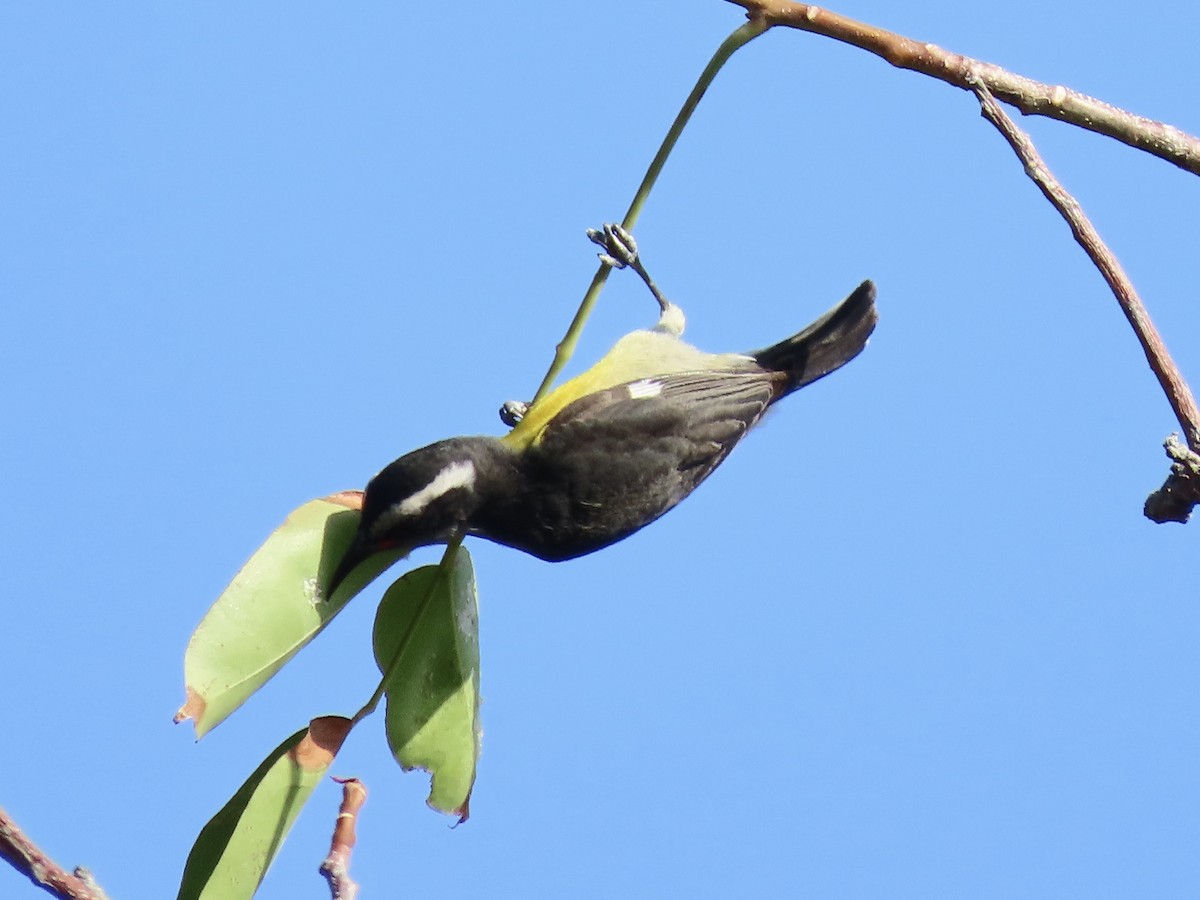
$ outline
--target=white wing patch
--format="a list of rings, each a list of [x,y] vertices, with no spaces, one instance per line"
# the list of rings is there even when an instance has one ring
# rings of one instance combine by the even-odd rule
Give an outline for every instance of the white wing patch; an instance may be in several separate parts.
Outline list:
[[[385,531],[398,520],[419,514],[433,502],[452,490],[472,488],[476,479],[476,470],[473,462],[466,460],[452,463],[443,468],[427,485],[389,508],[378,520],[373,531],[378,532]]]
[[[626,388],[631,399],[648,399],[656,397],[661,394],[663,386],[661,382],[650,379],[645,379],[628,384]]]

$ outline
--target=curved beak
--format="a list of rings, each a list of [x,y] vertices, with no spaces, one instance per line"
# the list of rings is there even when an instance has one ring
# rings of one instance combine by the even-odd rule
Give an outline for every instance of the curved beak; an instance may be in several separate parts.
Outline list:
[[[374,549],[368,546],[361,532],[359,532],[342,558],[325,588],[324,595],[327,600],[332,598],[337,590],[344,581],[358,565],[375,553]]]

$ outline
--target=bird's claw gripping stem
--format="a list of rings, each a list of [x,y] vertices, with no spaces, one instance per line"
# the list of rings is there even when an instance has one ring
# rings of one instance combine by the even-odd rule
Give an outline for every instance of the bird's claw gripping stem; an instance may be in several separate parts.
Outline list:
[[[598,254],[600,261],[605,264],[618,269],[636,265],[638,258],[637,244],[633,236],[620,225],[613,223],[606,223],[599,229],[588,229],[586,233],[589,240],[603,248],[605,252]]]
[[[511,400],[506,402],[499,408],[499,415],[503,423],[508,427],[513,428],[524,418],[528,411],[530,404],[522,401],[515,401]]]
[[[605,249],[598,256],[602,263],[618,269],[628,267],[638,274],[651,292],[660,306],[660,318],[656,329],[678,335],[682,334],[684,323],[683,311],[665,297],[651,278],[640,260],[636,241],[628,231],[619,224],[607,223],[600,229],[587,229],[588,239]]]

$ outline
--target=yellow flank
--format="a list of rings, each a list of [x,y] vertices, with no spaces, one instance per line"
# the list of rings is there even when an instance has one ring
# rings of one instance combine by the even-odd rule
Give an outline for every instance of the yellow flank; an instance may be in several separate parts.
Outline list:
[[[590,369],[560,385],[531,407],[520,423],[500,439],[519,450],[538,442],[548,424],[567,406],[579,398],[623,384],[657,376],[720,369],[745,369],[747,361],[754,366],[753,359],[737,354],[707,354],[686,343],[674,335],[657,331],[642,330],[630,333],[623,337]]]

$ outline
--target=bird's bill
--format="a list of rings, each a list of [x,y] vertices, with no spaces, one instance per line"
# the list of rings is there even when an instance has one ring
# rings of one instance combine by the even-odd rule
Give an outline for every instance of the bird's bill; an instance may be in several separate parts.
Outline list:
[[[358,534],[342,558],[325,588],[324,595],[327,599],[333,597],[336,591],[356,567],[374,553],[373,549],[368,547],[360,534]]]

